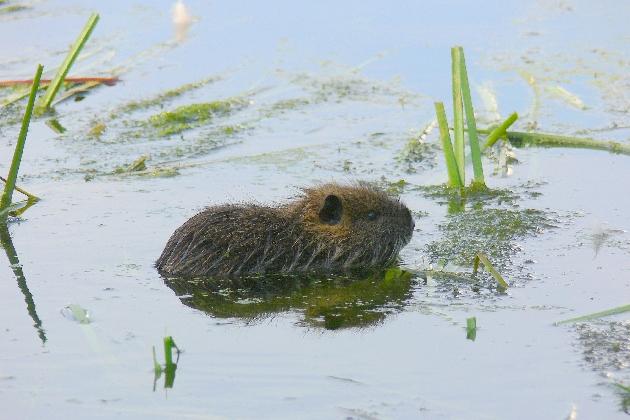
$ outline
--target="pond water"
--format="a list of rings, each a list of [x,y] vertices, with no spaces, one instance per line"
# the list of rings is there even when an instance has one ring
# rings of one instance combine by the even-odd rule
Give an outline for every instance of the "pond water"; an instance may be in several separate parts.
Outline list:
[[[630,383],[630,325],[626,314],[575,325],[553,326],[557,321],[630,303],[629,156],[577,149],[501,149],[518,161],[484,158],[488,186],[503,192],[454,204],[435,187],[447,180],[436,128],[417,140],[434,118],[433,101],[443,100],[450,112],[450,46],[464,45],[480,125],[486,126],[518,110],[516,127],[630,143],[630,3],[619,1],[433,2],[186,2],[192,18],[187,31],[175,33],[170,2],[8,1],[27,8],[0,14],[0,80],[32,77],[37,62],[45,65],[51,77],[91,12],[99,12],[101,20],[70,75],[119,75],[121,82],[57,104],[55,119],[67,130],[59,135],[47,125],[50,115],[32,121],[18,183],[43,199],[0,233],[8,257],[0,266],[0,402],[5,418],[482,418],[627,418],[629,399],[611,384]],[[369,180],[398,191],[415,216],[416,232],[401,254],[402,268],[416,272],[438,268],[428,275],[378,275],[364,279],[296,280],[292,283],[228,286],[204,280],[193,283],[163,279],[152,266],[173,230],[206,205],[246,201],[273,203],[295,196],[301,186],[330,181]],[[7,173],[24,102],[0,111],[0,172]],[[181,351],[172,387],[154,376],[152,346],[161,362],[164,336],[172,336]],[[470,256],[484,250],[512,286],[500,292],[486,273],[470,281]],[[477,317],[476,337],[467,340],[466,319]],[[177,121],[185,111],[198,116]]]

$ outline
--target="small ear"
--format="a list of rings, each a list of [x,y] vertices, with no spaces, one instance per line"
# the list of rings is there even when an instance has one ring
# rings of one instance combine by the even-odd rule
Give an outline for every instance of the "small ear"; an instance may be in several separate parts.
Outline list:
[[[338,224],[341,220],[343,209],[342,203],[340,199],[335,195],[331,194],[326,197],[324,201],[323,205],[319,212],[319,217],[321,222],[326,224],[333,225]]]

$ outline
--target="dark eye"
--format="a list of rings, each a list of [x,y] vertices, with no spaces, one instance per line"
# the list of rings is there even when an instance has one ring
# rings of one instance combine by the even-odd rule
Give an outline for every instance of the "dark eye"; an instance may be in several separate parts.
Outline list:
[[[370,221],[375,221],[378,217],[378,213],[374,211],[371,211],[367,213],[367,219]]]

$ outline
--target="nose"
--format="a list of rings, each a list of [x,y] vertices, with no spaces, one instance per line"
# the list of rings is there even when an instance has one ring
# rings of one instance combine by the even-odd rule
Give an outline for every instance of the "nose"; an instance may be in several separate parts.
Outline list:
[[[407,217],[409,225],[410,225],[410,229],[413,233],[413,231],[415,227],[415,223],[410,211],[409,210],[408,208],[405,208],[406,217]]]

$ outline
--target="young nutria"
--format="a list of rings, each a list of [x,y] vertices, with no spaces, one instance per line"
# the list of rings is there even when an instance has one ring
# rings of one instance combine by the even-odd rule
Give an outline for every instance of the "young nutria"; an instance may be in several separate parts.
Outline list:
[[[365,183],[350,185],[329,183],[302,190],[303,194],[293,201],[270,207],[253,204],[229,204],[209,207],[191,218],[174,232],[155,265],[162,273],[179,276],[210,276],[233,277],[261,274],[339,273],[383,267],[394,262],[399,252],[410,240],[415,225],[408,207],[375,187]]]

